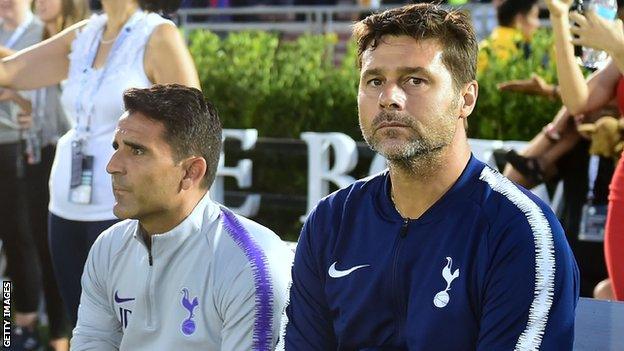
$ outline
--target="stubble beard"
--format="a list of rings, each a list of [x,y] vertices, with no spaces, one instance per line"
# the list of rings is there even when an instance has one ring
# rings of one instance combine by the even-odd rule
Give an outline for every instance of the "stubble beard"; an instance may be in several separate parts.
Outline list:
[[[427,177],[433,175],[444,166],[444,152],[452,142],[456,131],[457,118],[453,114],[456,106],[455,102],[445,111],[430,120],[438,121],[438,125],[425,126],[415,122],[414,118],[405,113],[393,111],[382,111],[373,120],[371,132],[365,132],[362,127],[363,136],[370,148],[385,157],[391,168],[397,168],[421,177]],[[399,139],[403,133],[391,129],[375,132],[375,126],[384,121],[399,122],[408,126],[411,133],[408,140],[400,143]],[[401,144],[388,147],[384,147],[384,141],[392,140]]]

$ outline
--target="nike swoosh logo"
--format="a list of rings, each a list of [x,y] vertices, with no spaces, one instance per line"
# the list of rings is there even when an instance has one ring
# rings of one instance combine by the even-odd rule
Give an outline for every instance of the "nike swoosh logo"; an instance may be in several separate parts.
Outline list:
[[[115,291],[114,299],[116,303],[122,303],[135,300],[135,298],[119,298],[117,291]]]
[[[367,267],[371,265],[368,264],[355,266],[349,269],[345,270],[337,270],[335,266],[336,266],[337,262],[334,262],[330,267],[328,271],[329,276],[333,278],[339,278],[344,277],[361,268]]]

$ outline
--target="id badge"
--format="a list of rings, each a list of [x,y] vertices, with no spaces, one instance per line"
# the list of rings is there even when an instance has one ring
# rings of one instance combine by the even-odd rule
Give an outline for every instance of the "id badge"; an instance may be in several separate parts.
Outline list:
[[[585,204],[582,209],[582,214],[578,237],[579,241],[599,242],[603,242],[604,240],[605,229],[607,213],[607,205],[599,205]]]
[[[77,141],[72,143],[72,152],[71,175],[69,194],[69,201],[78,204],[90,204],[91,200],[93,180],[93,156],[84,154],[82,150],[82,142]]]

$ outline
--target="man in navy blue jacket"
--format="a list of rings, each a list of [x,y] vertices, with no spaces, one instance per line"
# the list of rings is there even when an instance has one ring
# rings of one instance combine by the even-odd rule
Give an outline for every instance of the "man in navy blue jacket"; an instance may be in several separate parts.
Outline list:
[[[547,205],[473,157],[467,141],[466,122],[476,103],[479,86],[475,80],[477,44],[473,28],[467,15],[429,4],[418,4],[390,10],[371,16],[356,24],[354,34],[359,46],[360,79],[358,99],[360,128],[369,146],[387,158],[389,168],[380,174],[361,180],[323,199],[307,219],[297,246],[284,340],[286,350],[306,351],[311,350],[571,350],[579,284],[577,266],[560,225]]]

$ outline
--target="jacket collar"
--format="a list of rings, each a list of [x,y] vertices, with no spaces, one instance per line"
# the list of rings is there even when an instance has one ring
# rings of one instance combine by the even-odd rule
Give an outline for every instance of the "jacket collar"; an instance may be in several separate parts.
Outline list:
[[[457,200],[468,198],[475,188],[474,183],[479,177],[481,171],[485,165],[472,155],[462,173],[452,187],[418,219],[409,221],[413,222],[424,223],[436,220],[440,220],[443,217],[440,213],[451,204]],[[386,220],[394,222],[399,222],[404,220],[395,208],[390,196],[391,182],[389,171],[387,170],[381,174],[383,180],[377,190],[374,201],[379,212]],[[419,194],[411,194],[415,197]]]
[[[152,256],[158,256],[168,252],[174,251],[188,240],[188,238],[201,232],[204,225],[214,222],[220,215],[220,206],[210,199],[209,192],[206,193],[191,212],[182,222],[172,229],[164,233],[159,234],[155,234],[151,236],[152,245],[151,246]],[[141,231],[140,223],[136,220],[136,227],[132,237],[145,245]]]

